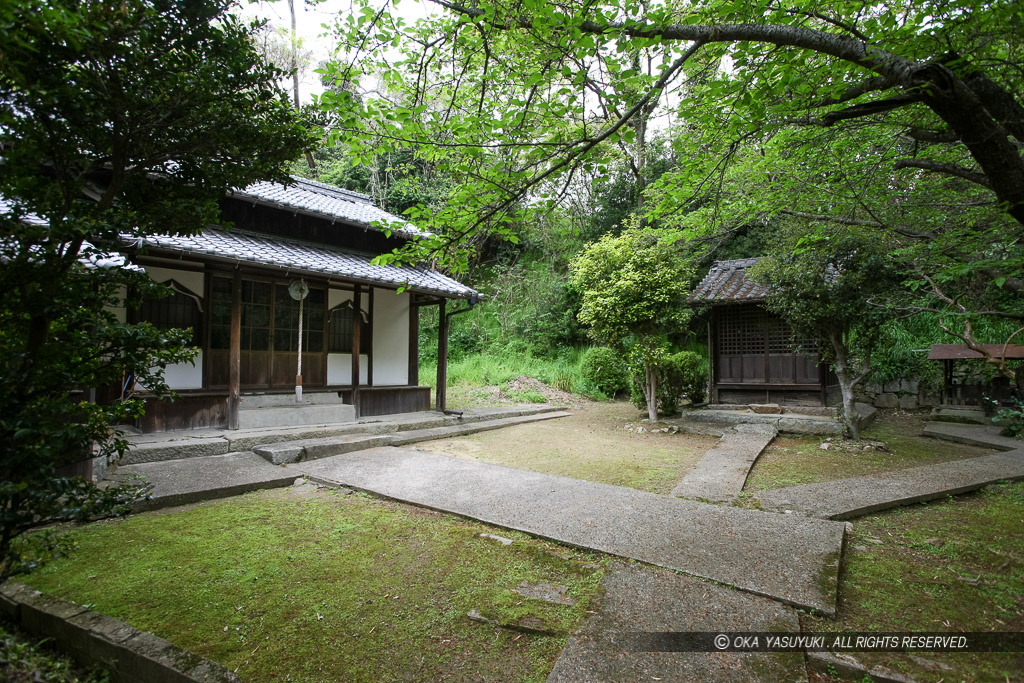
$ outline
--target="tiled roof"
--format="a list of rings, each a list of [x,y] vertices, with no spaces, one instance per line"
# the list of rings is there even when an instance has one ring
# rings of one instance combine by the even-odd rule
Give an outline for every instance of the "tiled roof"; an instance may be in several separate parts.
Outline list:
[[[758,262],[758,257],[723,261],[716,261],[709,271],[689,298],[691,302],[721,303],[742,302],[754,302],[764,300],[768,295],[768,289],[748,278],[746,273],[749,268]]]
[[[971,359],[980,359],[985,358],[983,354],[968,347],[964,344],[933,344],[928,355],[928,360],[948,360]],[[1024,359],[1024,345],[1006,345],[1005,350],[1003,344],[981,344],[987,353],[996,358],[1003,358],[1005,353],[1005,359]]]
[[[479,295],[476,291],[444,275],[421,267],[405,266],[377,266],[371,264],[372,256],[348,252],[330,247],[256,235],[239,231],[228,232],[206,228],[202,233],[192,236],[148,236],[141,240],[142,245],[161,250],[167,250],[199,256],[213,257],[234,262],[244,262],[277,268],[291,272],[342,278],[368,284],[389,287],[405,286],[412,291],[435,294],[450,298],[476,299]]]
[[[48,226],[48,221],[34,213],[27,213],[21,216],[21,222],[25,224],[40,227],[44,227]],[[15,209],[15,204],[5,198],[0,197],[0,214],[6,214],[11,212]]]
[[[248,186],[243,190],[233,190],[229,196],[250,200],[263,205],[288,208],[332,221],[338,220],[378,229],[390,228],[394,235],[409,238],[419,235],[427,234],[406,221],[375,206],[369,196],[318,182],[293,176],[294,184],[286,186],[278,183],[262,181]],[[377,227],[374,223],[384,224]]]

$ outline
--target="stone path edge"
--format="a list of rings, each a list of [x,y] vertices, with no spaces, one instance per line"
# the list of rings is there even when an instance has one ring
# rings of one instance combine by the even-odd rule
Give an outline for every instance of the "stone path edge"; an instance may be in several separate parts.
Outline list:
[[[61,649],[86,665],[101,665],[110,672],[112,681],[120,683],[148,683],[152,681],[171,683],[240,683],[241,679],[224,666],[182,649],[159,637],[79,605],[38,591],[24,584],[8,581],[0,586],[0,613],[33,635],[54,640]]]
[[[771,600],[790,607],[827,616],[835,616],[836,610],[834,604],[830,609],[799,602],[777,595],[728,582],[693,571],[686,571],[667,565],[627,556],[605,549],[590,547],[570,542],[553,536],[549,536],[532,529],[511,525],[482,517],[461,514],[446,508],[410,501],[402,498],[381,493],[374,490],[306,473],[300,473],[310,482],[334,489],[346,489],[360,492],[382,499],[454,516],[459,518],[483,523],[499,528],[515,531],[571,548],[599,552],[621,560],[659,568],[709,582],[713,584]],[[825,569],[837,585],[846,543],[845,531],[841,537],[836,566]]]

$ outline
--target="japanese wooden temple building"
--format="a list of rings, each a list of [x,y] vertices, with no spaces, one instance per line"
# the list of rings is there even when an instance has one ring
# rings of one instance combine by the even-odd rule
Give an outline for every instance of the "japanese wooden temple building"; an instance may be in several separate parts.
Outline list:
[[[839,386],[834,374],[821,361],[812,341],[796,338],[785,320],[766,310],[762,304],[771,295],[767,289],[747,276],[747,270],[757,262],[757,258],[717,261],[689,298],[691,302],[711,305],[708,331],[710,402],[717,404],[773,403],[783,405],[824,406],[839,402]]]
[[[943,389],[940,404],[948,406],[982,406],[985,398],[1000,403],[1006,402],[1009,407],[1009,399],[1014,396],[1016,387],[1010,383],[1007,378],[998,376],[988,381],[982,381],[979,372],[964,371],[963,366],[975,365],[975,370],[981,369],[979,361],[984,361],[984,354],[963,344],[936,344],[931,346],[928,357],[929,360],[943,361]],[[1007,361],[1024,360],[1024,346],[1009,344],[984,344],[980,346],[991,357]]]
[[[479,298],[477,292],[442,274],[424,267],[371,265],[372,258],[402,246],[419,232],[415,227],[377,208],[368,196],[297,177],[289,186],[264,181],[231,193],[221,201],[222,217],[234,225],[228,230],[210,227],[192,236],[147,236],[125,254],[157,281],[169,285],[175,293],[124,315],[166,327],[192,328],[199,353],[193,362],[167,367],[166,379],[179,398],[173,402],[149,400],[140,427],[144,431],[216,427],[237,428],[241,402],[253,396],[295,396],[300,322],[296,289],[308,291],[303,299],[301,384],[305,402],[319,398],[337,403],[338,422],[363,416],[428,410],[430,406],[429,387],[418,385],[419,309],[437,305],[441,313],[438,368],[439,384],[436,407],[443,410],[449,299],[463,299],[471,307]]]

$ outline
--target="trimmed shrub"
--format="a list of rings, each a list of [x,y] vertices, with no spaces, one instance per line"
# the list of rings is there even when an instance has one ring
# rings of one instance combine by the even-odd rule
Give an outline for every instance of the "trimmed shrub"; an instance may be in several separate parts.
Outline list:
[[[629,379],[626,366],[619,354],[608,347],[591,347],[586,353],[582,361],[581,370],[584,381],[607,395],[614,396],[617,392],[625,390],[629,385]]]
[[[656,369],[659,374],[658,399],[658,414],[663,415],[672,415],[679,412],[680,401],[684,398],[695,404],[703,402],[706,395],[708,372],[705,360],[700,354],[685,351],[665,356]],[[641,382],[642,377],[634,377],[630,385],[631,393],[631,403],[640,410],[647,411],[647,406]]]

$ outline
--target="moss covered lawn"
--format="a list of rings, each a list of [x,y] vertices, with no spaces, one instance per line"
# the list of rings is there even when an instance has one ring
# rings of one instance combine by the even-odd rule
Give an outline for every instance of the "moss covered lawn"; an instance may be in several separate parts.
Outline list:
[[[880,411],[877,418],[862,434],[863,441],[881,441],[887,444],[887,450],[862,450],[858,448],[821,450],[820,447],[827,437],[782,434],[776,437],[757,460],[748,477],[743,491],[752,492],[873,474],[927,465],[952,460],[986,455],[996,452],[990,449],[948,442],[921,435],[928,414],[920,412]]]
[[[308,485],[243,496],[213,503],[95,523],[72,532],[80,548],[70,557],[54,561],[26,579],[36,588],[91,607],[234,669],[246,681],[347,681],[419,680],[544,681],[570,634],[579,625],[598,589],[606,560],[601,556],[550,544],[520,534],[358,494],[346,495]],[[524,597],[513,590],[523,581],[566,586],[576,605],[562,606]],[[526,634],[469,620],[471,609],[504,624],[532,624],[553,635]],[[477,536],[484,531],[515,540],[509,547]]]
[[[992,486],[978,493],[946,501],[900,508],[852,521],[854,533],[848,534],[841,571],[837,620],[804,616],[803,629],[814,631],[923,632],[1024,631],[1024,482]],[[869,666],[881,665],[911,675],[916,681],[1024,681],[1024,653],[920,653],[917,660],[904,653],[857,653],[856,658]]]

